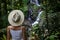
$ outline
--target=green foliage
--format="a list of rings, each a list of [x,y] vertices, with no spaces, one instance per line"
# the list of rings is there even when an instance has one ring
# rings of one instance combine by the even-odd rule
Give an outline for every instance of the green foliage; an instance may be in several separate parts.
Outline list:
[[[0,39],[2,40],[6,40],[6,35],[2,35],[4,36]]]
[[[60,26],[59,28],[60,24],[58,23],[60,23],[59,19],[60,20],[59,16],[60,18],[59,14],[60,16],[60,11],[59,13],[60,9],[59,11],[60,8],[59,3],[60,5],[60,1],[58,0],[44,0],[43,3],[44,8],[45,7],[46,16],[46,20],[45,24],[46,22],[45,27],[46,25],[45,29],[46,27],[49,31],[49,34],[51,39],[49,40],[53,40],[53,39],[56,40],[54,38],[52,39],[52,35],[51,34],[54,33],[53,35],[55,36],[55,32],[56,33],[59,32],[60,32],[59,29],[60,31]],[[48,35],[47,37],[49,37]],[[48,40],[48,39],[47,38],[47,40]]]
[[[40,33],[40,29],[38,24],[37,24],[33,26],[32,29],[30,33],[30,37],[35,37],[36,36],[37,37],[38,35],[38,40],[40,40],[40,35],[41,37]]]

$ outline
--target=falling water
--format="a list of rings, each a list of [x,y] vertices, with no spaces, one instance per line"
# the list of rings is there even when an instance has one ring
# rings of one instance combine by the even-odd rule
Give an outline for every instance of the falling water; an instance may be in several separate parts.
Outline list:
[[[30,0],[30,3],[34,4],[38,6],[40,6],[38,0]]]
[[[33,25],[31,26],[34,26],[38,24],[40,20],[40,17],[43,11],[40,11],[35,22],[31,24]]]
[[[38,15],[36,21],[32,20],[31,14],[33,13],[33,9],[30,4],[34,4],[38,6],[40,6],[39,3],[39,1],[37,0],[29,0],[28,8],[28,12],[27,17],[28,15],[28,21],[29,19],[32,24],[33,25],[37,24],[39,22],[41,13],[42,13],[42,11],[38,12]],[[38,9],[38,11],[39,11],[39,10]]]

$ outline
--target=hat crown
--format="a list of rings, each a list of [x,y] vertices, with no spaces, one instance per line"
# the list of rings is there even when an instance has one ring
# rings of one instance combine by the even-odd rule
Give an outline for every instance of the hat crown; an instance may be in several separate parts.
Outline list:
[[[18,12],[17,12],[13,15],[12,20],[12,21],[16,22],[15,23],[20,21],[21,16],[20,16]]]

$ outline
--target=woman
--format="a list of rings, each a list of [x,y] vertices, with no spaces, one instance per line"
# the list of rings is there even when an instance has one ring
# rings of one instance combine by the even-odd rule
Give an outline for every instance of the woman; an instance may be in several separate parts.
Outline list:
[[[11,25],[12,26],[8,26],[7,29],[7,40],[10,40],[12,37],[12,40],[27,40],[26,33],[25,35],[26,31],[26,30],[24,26],[21,26],[24,20],[24,16],[22,12],[23,11],[18,10],[14,10],[9,14],[8,19],[8,20]]]

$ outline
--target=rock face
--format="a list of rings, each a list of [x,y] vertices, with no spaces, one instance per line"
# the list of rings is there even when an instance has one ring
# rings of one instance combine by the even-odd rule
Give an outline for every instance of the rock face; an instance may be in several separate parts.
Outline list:
[[[23,23],[24,26],[28,26],[31,27],[31,24],[29,20],[25,19]]]

